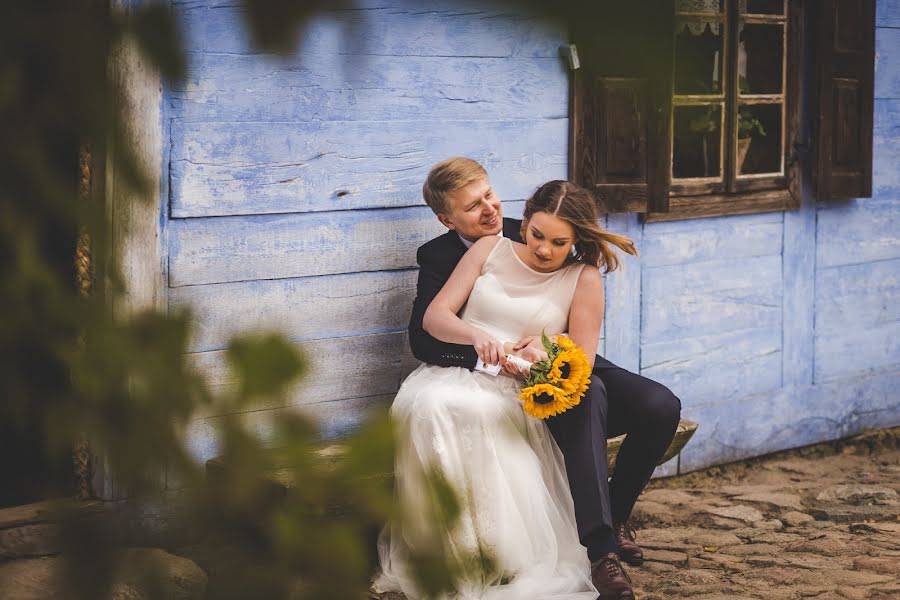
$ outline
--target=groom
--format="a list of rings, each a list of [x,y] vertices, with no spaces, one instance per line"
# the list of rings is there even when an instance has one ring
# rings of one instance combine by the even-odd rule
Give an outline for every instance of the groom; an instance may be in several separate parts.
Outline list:
[[[639,495],[648,482],[657,463],[673,439],[680,416],[680,400],[662,385],[619,367],[597,355],[588,393],[579,405],[547,421],[548,426],[563,454],[574,503],[579,537],[591,561],[592,580],[600,593],[599,599],[634,599],[631,582],[620,561],[639,566],[644,559],[628,520]],[[470,159],[458,157],[445,160],[433,166],[423,186],[424,199],[448,232],[422,245],[417,252],[419,271],[416,296],[409,325],[409,337],[412,353],[419,361],[438,366],[457,366],[474,369],[477,359],[474,347],[440,342],[423,330],[423,317],[428,306],[438,293],[467,249],[481,237],[498,234],[521,243],[520,220],[503,218],[501,201],[494,192],[484,167]],[[608,481],[606,439],[628,433],[619,451],[614,476]],[[522,348],[529,340],[522,340],[515,348]]]

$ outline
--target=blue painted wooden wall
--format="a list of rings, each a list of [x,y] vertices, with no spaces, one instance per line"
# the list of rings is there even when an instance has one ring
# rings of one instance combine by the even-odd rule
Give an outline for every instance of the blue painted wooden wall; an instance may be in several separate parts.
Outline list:
[[[300,50],[288,59],[263,55],[250,46],[234,3],[220,0],[176,0],[173,5],[184,23],[191,71],[185,85],[166,90],[168,203],[165,221],[170,307],[190,306],[197,316],[190,356],[220,389],[231,385],[221,352],[234,332],[279,327],[313,359],[314,373],[286,404],[262,404],[241,417],[263,436],[284,410],[307,410],[320,419],[327,435],[338,435],[353,427],[368,409],[386,406],[410,365],[404,332],[415,287],[415,248],[443,230],[421,200],[421,184],[430,165],[450,155],[470,155],[486,166],[510,216],[520,215],[522,202],[540,182],[567,175],[568,75],[557,48],[567,40],[563,27],[473,0],[369,0],[317,17],[302,33]],[[642,225],[636,215],[610,215],[606,226],[634,237],[642,255],[608,278],[606,322],[600,349],[613,361],[669,385],[682,399],[685,417],[701,421],[701,428],[680,458],[657,470],[669,474],[900,423],[900,10],[897,0],[879,0],[875,133],[875,199],[817,205],[808,197],[798,211]],[[215,454],[215,409],[197,415],[187,433],[197,457]]]

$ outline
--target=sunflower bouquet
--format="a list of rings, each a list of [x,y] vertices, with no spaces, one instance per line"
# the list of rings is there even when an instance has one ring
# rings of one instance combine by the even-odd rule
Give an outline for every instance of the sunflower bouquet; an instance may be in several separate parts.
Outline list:
[[[523,410],[528,414],[539,419],[546,419],[561,413],[579,404],[589,386],[591,370],[587,354],[569,338],[561,335],[552,341],[542,333],[542,342],[548,355],[547,359],[529,364],[530,368],[519,397],[523,402]]]

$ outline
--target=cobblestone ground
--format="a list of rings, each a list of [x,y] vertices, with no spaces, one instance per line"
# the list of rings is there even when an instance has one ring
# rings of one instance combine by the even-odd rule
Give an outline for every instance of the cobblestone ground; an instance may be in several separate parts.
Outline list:
[[[629,568],[638,599],[655,600],[689,597],[695,600],[762,598],[774,600],[802,598],[831,599],[900,599],[900,454],[895,431],[877,432],[834,444],[817,446],[650,483],[637,504],[631,519],[637,530],[637,541],[645,550],[645,564]]]
[[[647,560],[640,567],[627,567],[639,600],[665,600],[685,597],[694,600],[795,599],[799,598],[873,600],[900,599],[900,466],[899,429],[871,433],[831,444],[823,444],[662,480],[653,480],[639,499],[631,519]],[[392,596],[383,600],[398,600],[401,596]]]

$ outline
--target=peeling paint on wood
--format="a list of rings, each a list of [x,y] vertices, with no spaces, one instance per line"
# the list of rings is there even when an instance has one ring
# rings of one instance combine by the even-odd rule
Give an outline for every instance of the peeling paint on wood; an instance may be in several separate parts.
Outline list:
[[[268,329],[278,330],[290,340],[296,342],[334,337],[355,336],[403,330],[407,326],[415,291],[417,270],[403,270],[290,279],[262,280],[221,284],[184,286],[169,289],[169,302],[172,309],[190,308],[193,312],[190,352],[201,352],[224,349],[233,335]]]
[[[427,207],[397,209],[345,211],[338,212],[179,220],[172,220],[170,232],[170,286],[296,277],[411,268],[417,266],[415,256],[418,245],[446,231]],[[512,216],[520,215],[522,203],[512,203],[504,210]]]
[[[286,407],[245,413],[238,416],[238,420],[245,429],[264,443],[272,444],[276,437],[277,425],[278,420],[287,414],[300,414],[308,417],[316,423],[323,439],[332,439],[348,435],[376,411],[385,411],[393,398],[393,394],[385,396],[376,396],[338,400],[307,405]],[[193,421],[186,427],[185,434],[188,444],[188,449],[195,460],[201,463],[221,453],[218,437],[218,425],[223,417],[210,417]]]
[[[851,328],[839,333],[817,333],[815,337],[815,382],[822,382],[841,377],[854,376],[860,377],[886,370],[900,370],[900,321],[891,321],[880,325],[861,328]]]
[[[480,161],[488,171],[502,200],[520,200],[528,197],[542,181],[566,177],[566,120],[514,120],[479,123],[465,121],[342,122],[286,123],[172,123],[172,217],[183,217],[325,211],[422,205],[422,184],[432,164],[449,156],[466,155]]]
[[[900,199],[875,198],[856,200],[830,206],[820,204],[817,220],[817,253],[816,262],[817,268],[822,268],[900,258]]]
[[[644,269],[642,292],[643,298],[641,339],[644,344],[663,341],[678,340],[717,333],[763,327],[781,327],[782,311],[782,288],[781,257],[776,255],[750,258],[700,262],[681,266],[676,270],[666,267],[653,267]]]
[[[900,424],[900,399],[896,393],[900,386],[900,373],[896,371],[866,378],[846,378],[820,385],[792,387],[756,395],[725,398],[720,402],[696,408],[686,404],[681,417],[701,423],[690,442],[680,454],[680,472],[684,473],[709,466],[853,435],[869,428],[888,427]]]
[[[816,274],[816,333],[820,335],[838,335],[865,328],[878,328],[900,320],[900,258],[896,259],[821,269]]]
[[[900,98],[900,29],[878,27],[876,32],[875,98],[890,98],[895,99]]]
[[[782,253],[782,213],[765,213],[757,215],[742,215],[729,217],[645,224],[643,242],[640,250],[642,264],[647,267],[688,264],[700,261],[775,255]]]
[[[187,81],[169,94],[171,107],[181,121],[225,122],[367,121],[409,120],[438,121],[454,120],[561,119],[567,118],[567,72],[560,58],[494,59],[444,57],[358,57],[297,55],[289,57],[194,53],[189,55]]]
[[[296,52],[306,55],[454,56],[497,58],[522,57],[558,58],[558,48],[568,42],[563,26],[525,14],[512,14],[476,3],[440,2],[426,8],[414,0],[402,0],[387,6],[331,11],[316,15],[298,33],[298,40],[303,40]],[[185,45],[188,50],[223,53],[246,54],[259,52],[250,43],[241,13],[242,8],[233,3],[192,2],[176,4],[174,8],[185,26]]]
[[[877,0],[876,5],[876,26],[881,27],[893,27],[900,28],[900,0]]]
[[[780,326],[763,329],[750,329],[641,345],[641,374],[667,386],[681,398],[687,398],[692,408],[733,398],[768,391],[775,391],[781,388],[781,354],[782,334]]]
[[[813,340],[816,316],[816,267],[815,263],[816,249],[816,208],[808,187],[804,187],[801,207],[797,210],[784,212],[783,277],[783,350],[782,385],[791,386],[813,384],[814,345]]]
[[[316,340],[296,344],[297,349],[309,360],[307,376],[291,388],[284,398],[266,398],[247,408],[247,413],[287,406],[309,405],[355,397],[394,394],[399,386],[401,364],[405,353],[405,332]],[[236,382],[228,367],[225,351],[216,351],[188,355],[192,365],[204,375],[214,393],[221,395],[234,391]],[[194,420],[222,414],[222,408],[213,405],[193,415]]]
[[[640,329],[641,293],[641,264],[639,259],[620,252],[621,268],[605,276],[606,290],[606,306],[604,322],[604,337],[603,344],[605,357],[617,365],[633,372],[640,372],[640,337],[638,333]],[[607,229],[634,239],[636,248],[640,249],[642,244],[642,228],[636,214],[612,214],[607,216]]]
[[[900,163],[900,99],[876,99],[874,107],[874,121],[873,184],[875,197],[900,197],[900,171],[897,167]]]

